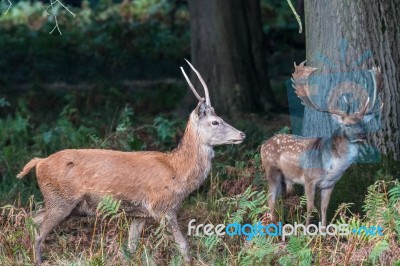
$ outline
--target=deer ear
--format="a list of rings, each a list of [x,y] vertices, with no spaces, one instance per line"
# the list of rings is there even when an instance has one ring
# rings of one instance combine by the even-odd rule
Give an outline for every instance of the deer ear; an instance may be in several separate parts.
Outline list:
[[[204,101],[200,101],[197,106],[196,108],[196,112],[198,116],[198,118],[201,118],[207,114],[207,111],[208,107]]]
[[[335,114],[331,114],[331,115],[334,121],[335,120],[337,123],[342,124],[343,124],[344,120],[342,116]]]

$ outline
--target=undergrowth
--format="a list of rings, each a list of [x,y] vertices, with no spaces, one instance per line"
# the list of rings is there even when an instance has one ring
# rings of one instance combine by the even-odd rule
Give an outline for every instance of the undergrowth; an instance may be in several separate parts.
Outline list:
[[[44,157],[64,148],[107,148],[127,151],[134,150],[170,150],[176,147],[183,133],[187,117],[183,118],[166,112],[147,118],[136,114],[141,110],[134,100],[126,99],[127,104],[116,106],[105,98],[86,110],[81,106],[85,104],[81,95],[69,93],[56,99],[60,104],[51,115],[35,111],[35,101],[0,97],[0,211],[0,265],[30,265],[34,263],[33,243],[37,228],[33,220],[34,214],[44,206],[34,175],[20,181],[14,177],[31,157]],[[363,232],[343,236],[299,235],[285,238],[256,236],[249,240],[245,236],[211,235],[200,234],[188,236],[192,258],[197,265],[398,265],[400,261],[399,235],[400,231],[400,184],[396,180],[398,171],[394,163],[385,157],[380,164],[370,165],[363,164],[352,166],[336,186],[330,205],[331,224],[349,224],[350,228],[378,226],[383,227],[383,236],[370,236]],[[185,201],[178,218],[183,233],[188,234],[188,221],[195,219],[197,224],[226,224],[235,223],[246,224],[269,223],[266,180],[262,171],[258,147],[263,141],[285,125],[279,125],[268,130],[247,118],[235,120],[234,126],[245,130],[248,140],[241,145],[217,148],[212,171],[206,183]],[[143,233],[136,252],[132,254],[127,247],[130,219],[120,207],[120,202],[106,196],[98,206],[95,217],[73,217],[62,223],[48,236],[43,249],[45,265],[181,265],[182,261],[166,227],[165,221],[149,224]],[[279,218],[284,223],[304,223],[306,201],[300,188],[296,188],[296,194],[279,200]]]
[[[289,237],[284,241],[279,237],[267,237],[257,236],[247,241],[245,236],[224,236],[197,234],[188,237],[195,263],[199,265],[359,265],[398,265],[400,261],[400,246],[398,240],[398,235],[400,228],[400,183],[396,181],[377,181],[369,187],[363,207],[367,215],[360,216],[351,212],[346,204],[339,206],[337,213],[331,223],[348,224],[351,229],[365,226],[380,225],[383,229],[383,235],[369,236],[365,232],[343,236],[309,236],[301,235]],[[71,218],[56,228],[44,245],[46,265],[181,265],[182,261],[174,245],[170,240],[165,221],[152,224],[145,229],[135,254],[131,254],[127,247],[127,238],[130,220],[119,207],[120,202],[110,197],[105,197],[99,204],[95,217]],[[188,217],[196,219],[197,223],[226,224],[234,222],[255,224],[266,216],[266,191],[257,191],[251,186],[242,193],[231,197],[221,197],[210,206],[206,196],[196,200],[196,205],[187,205],[181,212],[180,222],[183,232],[187,232]],[[25,208],[19,205],[6,205],[0,208],[0,265],[32,264],[34,260],[32,242],[37,229],[32,219],[36,199],[32,197]],[[303,222],[301,219],[289,222]]]

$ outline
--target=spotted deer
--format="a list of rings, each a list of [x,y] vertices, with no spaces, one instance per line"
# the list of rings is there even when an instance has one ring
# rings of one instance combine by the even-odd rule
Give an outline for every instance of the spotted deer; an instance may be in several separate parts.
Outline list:
[[[35,240],[35,255],[38,263],[42,263],[41,252],[42,243],[54,227],[71,214],[81,213],[93,215],[97,205],[104,196],[111,195],[114,199],[121,200],[121,206],[129,215],[134,217],[129,232],[129,248],[134,251],[147,219],[154,219],[158,221],[164,217],[168,221],[167,225],[185,262],[190,262],[189,247],[187,242],[179,227],[177,220],[177,213],[183,200],[192,192],[200,187],[208,176],[211,168],[211,161],[214,156],[213,146],[231,144],[240,144],[245,138],[245,134],[229,125],[215,113],[211,103],[207,86],[198,71],[187,61],[189,65],[196,74],[204,88],[205,98],[201,98],[190,81],[182,67],[181,70],[190,88],[199,102],[197,106],[191,113],[183,136],[178,147],[171,152],[165,153],[154,151],[130,152],[96,149],[73,149],[63,150],[53,154],[46,158],[35,158],[26,164],[22,171],[17,177],[22,178],[35,167],[37,180],[45,202],[45,211],[34,220],[40,224],[39,233]]]
[[[292,76],[293,86],[303,105],[316,111],[328,113],[336,121],[338,125],[331,137],[319,137],[309,138],[287,134],[277,134],[261,145],[261,156],[262,164],[268,182],[269,192],[268,202],[273,222],[277,223],[277,214],[275,208],[275,202],[277,197],[281,192],[284,184],[288,193],[292,192],[293,184],[300,184],[304,186],[304,190],[307,197],[307,216],[306,223],[309,224],[311,215],[314,205],[314,196],[316,188],[321,189],[321,209],[322,225],[326,227],[326,214],[331,194],[335,184],[342,176],[345,171],[355,160],[359,151],[359,145],[366,141],[366,131],[365,126],[372,117],[375,112],[379,112],[384,105],[374,109],[376,99],[381,76],[380,69],[375,67],[369,70],[374,85],[372,101],[369,97],[359,105],[359,112],[349,113],[350,108],[345,112],[337,108],[330,107],[323,109],[316,104],[311,98],[308,78],[317,68],[305,66],[304,62],[299,65],[294,64],[295,70]],[[349,106],[349,102],[344,98],[344,102]],[[334,101],[339,101],[338,97],[334,97]]]

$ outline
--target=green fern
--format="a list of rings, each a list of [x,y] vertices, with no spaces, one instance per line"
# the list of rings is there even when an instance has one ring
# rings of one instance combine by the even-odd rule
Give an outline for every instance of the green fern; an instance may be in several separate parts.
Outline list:
[[[167,231],[167,225],[168,221],[164,218],[162,218],[159,223],[159,224],[154,233],[155,239],[154,243],[153,250],[156,250],[160,248],[162,250],[167,248],[169,244],[169,235]]]
[[[366,199],[365,199],[363,208],[369,221],[375,224],[378,224],[385,227],[388,223],[387,218],[388,220],[387,213],[389,205],[386,191],[386,183],[383,181],[377,181],[372,185],[368,187]]]
[[[262,236],[258,236],[253,238],[249,243],[251,245],[249,248],[245,249],[239,253],[239,259],[240,265],[244,266],[253,265],[267,265],[271,264],[271,260],[280,248],[278,244],[273,244],[273,238],[267,238]]]
[[[210,236],[204,237],[204,244],[207,249],[208,253],[209,252],[217,247],[217,246],[220,242],[220,240],[221,240],[219,236],[215,234]]]
[[[387,239],[394,237],[395,234],[400,235],[400,214],[399,210],[400,198],[400,185],[398,181],[389,181],[379,180],[369,187],[365,202],[364,203],[363,209],[366,213],[366,218],[370,223],[379,225],[385,230],[384,237]],[[393,186],[389,191],[387,190],[389,186]]]
[[[283,256],[279,258],[278,262],[282,265],[296,265],[307,266],[312,264],[312,252],[310,248],[308,247],[307,238],[299,237],[290,237],[287,246],[287,250],[289,254]]]
[[[246,215],[252,222],[257,222],[260,215],[264,213],[268,210],[267,204],[268,198],[268,194],[264,191],[253,191],[251,186],[246,189],[246,191],[240,196],[238,201],[230,201],[229,204],[237,206],[237,210],[230,216],[233,223],[241,223],[244,219]]]
[[[110,217],[112,219],[111,220],[115,218],[117,214],[120,207],[121,202],[120,200],[116,200],[110,195],[106,195],[108,196],[103,197],[101,201],[99,203],[97,207],[97,213],[103,217],[103,219]]]
[[[391,205],[398,204],[396,203],[400,202],[400,183],[398,182],[396,182],[395,186],[389,190],[388,194],[389,196],[389,200],[391,204]]]
[[[376,264],[376,260],[379,259],[380,255],[389,248],[389,244],[386,240],[382,240],[382,241],[377,242],[371,252],[369,256],[369,259],[372,260],[373,264]]]
[[[396,182],[394,187],[390,189],[388,193],[389,197],[390,208],[392,215],[393,220],[394,228],[398,236],[400,235],[400,213],[399,209],[400,201],[400,183]]]
[[[274,135],[281,134],[290,134],[291,130],[291,128],[287,126],[286,126],[282,128],[278,131],[274,133]]]

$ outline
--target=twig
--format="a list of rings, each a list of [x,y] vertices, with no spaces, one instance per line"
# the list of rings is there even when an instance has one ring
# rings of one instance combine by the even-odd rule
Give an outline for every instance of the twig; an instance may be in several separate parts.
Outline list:
[[[55,21],[56,25],[53,29],[53,30],[49,32],[49,34],[53,34],[51,33],[57,28],[58,31],[61,36],[62,34],[60,30],[58,25],[57,16],[55,16]]]
[[[51,8],[52,13],[54,16],[55,23],[55,27],[48,33],[51,34],[53,33],[56,28],[61,36],[62,34],[62,33],[59,27],[58,23],[57,16],[54,11],[54,4],[58,3],[61,6],[66,10],[75,18],[76,16],[73,12],[64,5],[60,0],[56,0],[54,1],[50,0],[50,4],[45,10],[44,8],[44,12],[47,16],[51,15],[48,13],[49,8]]]
[[[302,32],[302,28],[303,30],[302,25],[301,19],[300,17],[296,11],[291,1],[292,0],[287,0],[288,3],[297,21],[299,25],[299,31],[300,35]]]
[[[12,4],[11,0],[7,0],[9,4],[9,5],[7,9],[4,13],[5,14],[7,14],[12,5]],[[1,1],[4,2],[4,0]]]

